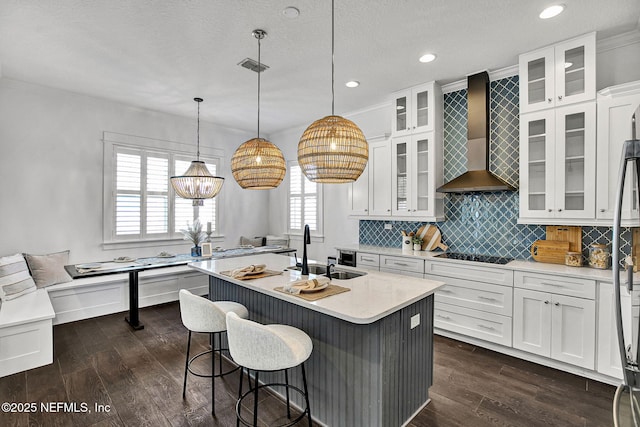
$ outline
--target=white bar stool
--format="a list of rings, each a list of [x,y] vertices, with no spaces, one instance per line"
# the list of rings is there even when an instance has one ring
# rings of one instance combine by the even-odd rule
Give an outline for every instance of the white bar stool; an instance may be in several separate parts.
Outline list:
[[[213,302],[206,298],[196,295],[182,288],[179,292],[180,313],[183,325],[189,330],[183,388],[183,400],[186,396],[187,373],[200,377],[212,377],[212,414],[215,415],[215,377],[220,377],[236,371],[238,367],[232,369],[226,372],[222,373],[222,351],[227,349],[222,347],[222,339],[221,334],[226,331],[226,314],[232,312],[240,318],[248,318],[248,310],[241,304],[229,301],[219,301]],[[210,333],[211,349],[189,358],[192,332]],[[194,360],[211,352],[211,375],[205,375],[193,371],[190,366]],[[215,373],[215,352],[219,357],[219,365],[218,374]],[[218,345],[215,346],[215,336],[218,336]]]
[[[309,427],[312,423],[310,412],[309,398],[304,363],[310,356],[313,348],[311,338],[304,332],[299,329],[285,325],[265,325],[240,318],[236,313],[230,312],[226,314],[228,346],[232,357],[241,368],[239,393],[236,407],[237,425],[241,424],[257,426],[258,402],[258,390],[263,387],[274,386],[284,386],[286,391],[287,409],[287,415],[290,420],[289,388],[304,396],[306,404],[304,411],[294,420],[285,426],[290,426],[298,422],[307,414]],[[273,383],[259,385],[259,372],[284,370],[285,376],[285,384]],[[249,424],[241,415],[242,400],[253,392],[254,396],[253,424]],[[287,370],[297,366],[301,366],[304,391],[294,386],[289,385]],[[249,381],[250,390],[242,394],[242,373],[244,369],[256,371],[252,389]]]

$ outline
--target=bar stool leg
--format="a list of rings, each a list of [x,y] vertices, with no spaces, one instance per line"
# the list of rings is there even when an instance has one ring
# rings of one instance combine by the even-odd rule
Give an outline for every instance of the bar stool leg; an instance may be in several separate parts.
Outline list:
[[[186,388],[188,369],[190,351],[191,337],[192,332],[189,330],[186,356],[185,369],[184,375],[183,390],[183,396],[182,394],[183,400],[186,396]]]
[[[290,405],[289,386],[288,373],[288,369],[284,369],[285,377],[285,382],[286,386],[285,389],[286,393],[287,411],[287,416],[289,420],[291,418],[290,409]]]
[[[254,415],[253,419],[254,421],[253,426],[257,427],[258,411],[258,389],[259,391],[258,385],[259,387],[258,379],[259,371],[255,371],[254,384]]]
[[[312,421],[310,413],[309,397],[307,385],[306,374],[305,370],[304,363],[301,364],[304,390],[305,397],[307,409],[307,414],[309,423],[309,427],[312,427]]]
[[[242,390],[243,378],[244,368],[240,366],[240,377],[239,375],[240,381],[239,385],[238,400],[236,406],[236,427],[240,427],[240,424],[241,404],[240,399],[242,395]]]
[[[219,373],[222,377],[222,332],[219,332],[217,333],[218,337],[218,344],[217,351],[219,359]]]
[[[214,356],[217,354],[213,350],[214,338],[215,340],[214,334],[210,334],[211,336],[211,415],[216,416],[216,387],[215,366],[216,360]]]

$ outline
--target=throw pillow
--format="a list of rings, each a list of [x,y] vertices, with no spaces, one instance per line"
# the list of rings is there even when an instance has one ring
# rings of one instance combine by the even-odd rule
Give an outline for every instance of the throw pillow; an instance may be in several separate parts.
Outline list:
[[[251,245],[255,247],[264,246],[264,237],[246,238],[248,237],[241,236],[240,243],[242,245]]]
[[[36,285],[39,288],[50,286],[55,284],[68,282],[72,280],[71,276],[64,270],[64,265],[68,264],[69,250],[65,251],[43,255],[24,254],[26,260]]]
[[[20,253],[12,256],[0,257],[0,300],[10,300],[34,291],[37,289],[33,279],[30,274],[24,258]]]

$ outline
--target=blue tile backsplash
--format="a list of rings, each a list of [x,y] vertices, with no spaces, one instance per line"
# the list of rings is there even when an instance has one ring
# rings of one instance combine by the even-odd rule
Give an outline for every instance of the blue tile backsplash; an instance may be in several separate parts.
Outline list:
[[[545,239],[546,226],[517,224],[519,209],[519,193],[505,191],[487,193],[447,194],[444,205],[446,221],[436,223],[442,234],[442,240],[452,251],[459,252],[511,257],[519,259],[531,259],[530,248],[534,240]],[[518,75],[491,82],[490,88],[490,170],[516,188],[519,184],[519,118]],[[466,171],[467,90],[444,94],[444,181],[449,181]],[[401,230],[416,231],[424,222],[360,220],[359,225],[359,244],[389,247],[401,247]],[[612,244],[612,228],[583,226],[583,254],[587,254],[589,245],[594,242]],[[623,228],[621,253],[628,255],[631,251],[632,232],[630,228]],[[384,230],[384,224],[392,224],[392,230]]]

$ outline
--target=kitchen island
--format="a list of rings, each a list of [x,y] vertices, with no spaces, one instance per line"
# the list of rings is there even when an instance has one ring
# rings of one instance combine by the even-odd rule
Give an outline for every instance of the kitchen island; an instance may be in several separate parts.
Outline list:
[[[400,276],[388,273],[368,271],[366,275],[347,280],[333,280],[335,284],[351,290],[315,301],[307,301],[296,296],[278,292],[275,288],[300,278],[300,271],[284,270],[295,263],[295,258],[271,253],[241,258],[205,261],[189,264],[192,268],[210,275],[210,295],[213,300],[230,300],[244,304],[248,309],[252,320],[262,323],[282,323],[302,329],[313,339],[313,354],[306,363],[312,415],[316,421],[326,425],[373,426],[399,426],[408,422],[429,400],[428,390],[433,379],[433,292],[444,284],[437,281]],[[220,273],[252,264],[265,264],[269,270],[283,271],[283,274],[253,280],[239,281]],[[293,383],[302,383],[297,369],[290,372]],[[294,396],[294,402],[299,406],[304,406],[299,396]]]

